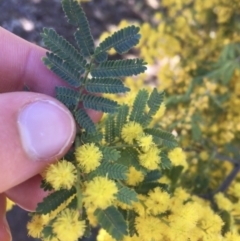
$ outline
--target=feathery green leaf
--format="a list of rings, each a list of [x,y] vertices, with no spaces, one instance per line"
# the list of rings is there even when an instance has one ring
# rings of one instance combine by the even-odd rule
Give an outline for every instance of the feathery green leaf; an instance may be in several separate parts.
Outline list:
[[[101,150],[103,154],[103,159],[109,161],[117,161],[120,157],[120,152],[117,150],[110,147],[109,147],[103,146],[105,147],[101,147]]]
[[[57,86],[56,88],[55,86],[56,94],[56,98],[60,101],[70,109],[74,108],[78,103],[78,97],[79,93],[76,91],[70,88],[61,86]]]
[[[101,55],[112,48],[113,48],[120,54],[126,52],[138,43],[140,38],[139,29],[140,31],[139,27],[133,26],[129,26],[116,32],[112,35],[108,37],[101,43],[100,43],[99,47],[97,47],[95,52],[95,56]]]
[[[139,164],[138,153],[138,151],[136,149],[129,147],[126,148],[121,150],[121,155],[117,162],[129,168],[131,166],[135,167],[136,170],[140,171],[144,171],[143,167]]]
[[[145,183],[152,182],[156,182],[162,175],[162,173],[158,170],[152,170],[154,171],[150,171],[149,174],[148,172],[143,181]]]
[[[138,201],[137,194],[134,190],[134,189],[129,188],[125,186],[120,186],[122,185],[117,184],[118,187],[117,200],[128,205],[132,205],[132,202],[134,202]]]
[[[92,133],[96,131],[96,128],[94,123],[88,115],[85,110],[80,108],[81,109],[78,109],[75,113],[75,117],[77,122],[81,127],[87,131],[87,132]]]
[[[57,56],[65,61],[67,61],[70,66],[75,69],[78,70],[79,73],[83,73],[86,65],[86,62],[81,55],[66,39],[59,35],[58,35],[54,29],[50,29],[44,28],[42,33],[41,35],[43,39],[44,43],[45,46]]]
[[[96,61],[99,63],[104,62],[108,59],[108,55],[107,52],[100,52],[102,53],[98,53],[98,54],[94,56]],[[96,54],[96,51],[95,52]]]
[[[129,109],[128,105],[124,104],[119,107],[118,112],[116,118],[116,122],[115,129],[116,127],[115,131],[117,136],[120,137],[121,137],[121,133],[123,125],[126,123],[128,115]]]
[[[124,219],[122,214],[118,211],[116,207],[112,206],[111,206],[104,210],[98,209],[94,212],[94,214],[102,228],[106,230],[114,239],[119,240],[121,240],[125,237],[123,236],[128,234],[127,229],[127,225],[125,220]]]
[[[118,104],[117,102],[103,97],[91,95],[88,95],[84,94],[83,97],[83,104],[85,108],[92,109],[103,112],[110,113],[114,113],[117,109],[118,108]]]
[[[70,190],[64,190],[66,189],[56,191],[50,194],[49,196],[45,197],[41,203],[38,203],[38,205],[36,209],[36,212],[41,214],[45,214],[49,213],[54,210],[58,208],[58,207],[75,193],[76,193],[75,187]]]
[[[132,237],[135,233],[136,235],[137,231],[135,225],[135,220],[137,216],[136,212],[135,212],[132,210],[127,210],[127,217],[126,222],[127,220],[128,228],[129,236]]]
[[[129,88],[125,87],[123,83],[120,79],[114,78],[91,78],[93,79],[88,79],[85,87],[88,92],[97,93],[124,93],[130,90]]]
[[[136,75],[142,73],[146,70],[146,64],[143,60],[139,59],[125,59],[123,60],[112,60],[101,63],[96,67],[91,70],[91,73],[93,77],[114,77],[129,76]]]
[[[143,89],[139,91],[134,101],[133,106],[129,119],[131,121],[137,122],[141,124],[142,122],[142,118],[144,117],[144,113],[148,98],[148,91],[144,89]]]
[[[67,18],[69,23],[74,25],[78,27],[78,29],[75,34],[75,38],[77,42],[82,55],[86,57],[91,56],[94,52],[94,42],[91,33],[88,21],[84,12],[80,4],[73,0],[63,0],[63,9]]]
[[[147,103],[150,109],[148,114],[152,116],[156,114],[164,100],[164,92],[160,92],[159,94],[156,88],[154,88],[150,95],[149,99]]]
[[[153,137],[154,142],[159,145],[163,145],[169,148],[173,148],[178,146],[178,145],[177,141],[176,141],[174,136],[170,133],[159,129],[153,128],[147,128],[146,130],[145,128],[145,133],[152,135]]]
[[[106,176],[111,179],[116,179],[123,180],[127,179],[127,175],[128,169],[126,166],[113,162],[103,161],[99,167],[95,170],[89,174],[90,178],[92,178],[96,176],[102,176],[106,177]]]
[[[104,134],[106,143],[112,143],[115,139],[115,123],[114,116],[112,115],[108,115],[108,117],[106,119],[104,123],[105,125],[105,129]]]
[[[169,157],[163,152],[160,153],[161,161],[160,165],[161,169],[165,170],[163,169],[170,169],[172,166],[171,159],[170,161]]]
[[[91,133],[84,131],[81,136],[81,141],[84,143],[99,143],[103,138],[103,137],[102,133],[98,132],[98,131]]]
[[[43,59],[44,64],[51,70],[61,78],[66,81],[66,82],[72,86],[77,87],[79,87],[81,83],[80,84],[80,79],[81,73],[74,69],[66,62],[60,58],[56,55],[51,53],[46,53],[47,57]]]
[[[78,29],[75,33],[74,36],[77,42],[78,46],[81,50],[80,51],[83,56],[87,57],[91,56],[94,52],[94,44],[92,40],[92,37],[90,33],[88,35],[87,27],[90,27],[88,26],[86,27]]]

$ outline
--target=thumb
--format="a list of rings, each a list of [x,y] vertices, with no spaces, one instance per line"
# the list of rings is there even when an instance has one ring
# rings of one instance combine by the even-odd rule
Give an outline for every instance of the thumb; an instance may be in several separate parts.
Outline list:
[[[66,107],[52,97],[41,94],[28,92],[15,92],[0,94],[0,163],[1,167],[0,172],[0,193],[10,188],[19,184],[40,172],[50,163],[63,156],[70,147],[74,140],[76,130],[74,120]]]

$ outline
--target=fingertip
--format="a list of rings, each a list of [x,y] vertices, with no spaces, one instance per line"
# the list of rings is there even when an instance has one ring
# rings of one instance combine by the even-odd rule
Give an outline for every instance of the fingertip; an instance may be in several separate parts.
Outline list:
[[[0,192],[3,192],[23,182],[42,171],[47,165],[61,158],[69,149],[74,141],[76,130],[75,122],[69,110],[61,103],[52,97],[41,94],[29,92],[13,92],[0,95],[0,107],[1,111],[0,120],[0,162],[1,166],[0,185]]]

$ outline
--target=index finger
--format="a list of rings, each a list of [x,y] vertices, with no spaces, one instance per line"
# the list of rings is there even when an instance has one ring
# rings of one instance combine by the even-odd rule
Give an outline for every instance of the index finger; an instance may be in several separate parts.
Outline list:
[[[46,50],[34,44],[28,42],[0,27],[0,89],[0,93],[7,92],[15,91],[19,91],[23,90],[24,84],[29,87],[31,91],[43,93],[54,96],[54,90],[55,86],[60,85],[66,85],[63,81],[46,68],[41,60],[42,57],[45,56]]]

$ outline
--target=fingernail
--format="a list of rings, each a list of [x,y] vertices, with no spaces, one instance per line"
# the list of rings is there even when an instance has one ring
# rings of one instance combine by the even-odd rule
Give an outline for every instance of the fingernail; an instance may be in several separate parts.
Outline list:
[[[53,101],[45,100],[39,100],[29,104],[25,106],[20,110],[18,118],[18,126],[23,147],[28,155],[34,160],[42,160],[52,158],[57,155],[61,154],[66,147],[70,145],[73,141],[75,130],[75,126],[74,121],[69,111],[63,107],[59,105]]]

